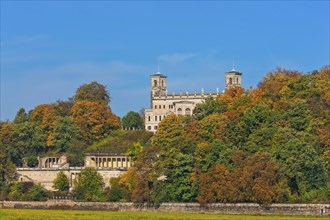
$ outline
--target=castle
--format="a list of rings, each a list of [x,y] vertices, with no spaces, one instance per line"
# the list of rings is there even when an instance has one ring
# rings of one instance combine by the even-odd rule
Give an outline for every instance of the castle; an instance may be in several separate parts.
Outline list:
[[[180,92],[180,94],[168,94],[167,89],[167,83],[166,81],[167,77],[158,71],[156,74],[150,76],[150,109],[145,109],[145,130],[149,131],[156,132],[158,128],[158,125],[167,115],[172,114],[190,116],[192,115],[194,109],[198,103],[202,103],[205,98],[209,96],[216,98],[217,96],[221,94],[217,88],[216,93],[204,93],[203,88],[201,93],[199,95],[195,90],[193,94],[189,94],[188,91],[185,93]],[[241,87],[242,73],[233,69],[230,71],[225,73],[226,80],[225,83],[225,88],[226,90],[232,87],[239,86]]]

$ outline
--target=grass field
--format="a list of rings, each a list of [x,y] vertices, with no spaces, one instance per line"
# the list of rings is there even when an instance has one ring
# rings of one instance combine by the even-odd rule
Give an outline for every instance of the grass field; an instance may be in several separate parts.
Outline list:
[[[330,219],[329,217],[317,217],[295,216],[276,216],[244,215],[228,215],[206,214],[194,214],[172,213],[166,213],[138,212],[120,212],[98,211],[88,211],[66,210],[42,210],[20,209],[0,209],[0,220],[21,220],[25,219],[34,220],[51,220],[58,219],[62,220],[71,219],[95,220],[99,219],[120,220],[134,220],[138,219],[147,220],[189,220],[213,220],[217,219],[222,220],[289,220],[299,220]]]

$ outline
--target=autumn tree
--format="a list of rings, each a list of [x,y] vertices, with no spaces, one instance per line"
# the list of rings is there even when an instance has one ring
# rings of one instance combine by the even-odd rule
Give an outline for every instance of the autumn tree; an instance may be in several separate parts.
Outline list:
[[[71,112],[74,123],[79,127],[82,132],[82,136],[86,143],[90,144],[107,136],[111,131],[120,127],[120,121],[118,117],[114,114],[112,112],[109,106],[102,102],[82,101],[77,101],[73,107]]]
[[[119,183],[118,183],[121,188],[122,188],[124,192],[124,196],[126,200],[131,201],[133,200],[132,194],[136,189],[136,185],[137,185],[135,180],[138,178],[136,169],[131,168],[126,171],[128,172],[123,173],[120,177]]]
[[[199,194],[197,198],[198,202],[203,205],[208,203],[221,202],[234,202],[232,195],[235,190],[233,186],[233,180],[229,171],[223,164],[217,164],[214,166],[205,173],[201,173],[199,177]]]
[[[264,91],[263,95],[263,99],[264,99],[269,103],[271,104],[280,100],[282,96],[282,95],[287,89],[287,84],[293,79],[298,78],[302,74],[297,71],[292,71],[280,68],[277,68],[275,71],[268,73],[258,85],[258,87]]]
[[[259,152],[250,156],[245,159],[240,167],[235,170],[232,177],[236,188],[237,194],[232,197],[231,200],[237,199],[237,201],[242,202],[255,202],[263,204],[268,204],[274,202],[278,202],[283,201],[285,196],[282,190],[285,186],[283,184],[280,171],[276,163],[273,161],[264,153]]]
[[[130,193],[132,202],[140,203],[145,202],[150,204],[154,201],[152,201],[151,192],[153,183],[157,177],[154,171],[155,162],[159,153],[159,147],[148,146],[148,147],[143,148],[142,152],[138,155],[138,159],[135,163],[134,167],[136,168],[131,173],[134,178],[133,182],[121,180],[122,185],[125,181],[126,189],[131,188]]]
[[[76,102],[83,101],[102,102],[106,104],[107,106],[110,102],[110,98],[109,93],[106,89],[106,86],[98,83],[99,82],[94,81],[93,82],[86,84],[83,85],[78,88],[74,97],[74,99]]]
[[[49,147],[53,146],[54,134],[54,130],[56,123],[56,122],[60,117],[57,110],[56,105],[52,104],[44,104],[37,106],[32,112],[32,117],[31,115],[32,120],[36,125],[40,126],[47,135],[47,146]]]
[[[15,163],[15,164],[19,164],[20,162],[21,154],[20,156],[19,150],[16,146],[16,141],[14,135],[14,130],[15,128],[13,124],[8,122],[0,122],[0,151],[4,153],[7,157],[11,159],[11,161]]]

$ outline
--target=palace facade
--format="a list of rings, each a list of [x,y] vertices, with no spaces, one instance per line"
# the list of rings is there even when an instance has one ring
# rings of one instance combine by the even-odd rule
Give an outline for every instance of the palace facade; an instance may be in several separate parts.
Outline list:
[[[201,93],[197,93],[195,90],[193,94],[187,92],[185,93],[180,92],[179,94],[168,94],[167,89],[167,81],[166,83],[167,76],[166,76],[159,72],[155,74],[150,76],[150,109],[145,109],[145,130],[149,131],[156,132],[158,128],[158,124],[168,115],[172,114],[181,115],[191,116],[195,107],[198,103],[202,103],[205,98],[210,96],[215,98],[221,94],[217,88],[216,93],[208,92],[210,93],[204,93],[203,88]],[[230,71],[225,73],[226,80],[225,87],[226,90],[232,87],[239,86],[241,87],[242,79],[242,73],[233,69]]]

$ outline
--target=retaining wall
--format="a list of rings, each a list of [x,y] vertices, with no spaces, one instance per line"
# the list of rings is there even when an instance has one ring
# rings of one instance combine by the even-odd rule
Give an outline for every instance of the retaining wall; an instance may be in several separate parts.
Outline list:
[[[194,213],[203,213],[226,214],[250,214],[273,215],[313,215],[317,216],[324,215],[330,215],[330,204],[274,204],[267,206],[263,206],[253,203],[216,203],[203,207],[196,203],[163,203],[157,208],[148,206],[145,204],[140,204],[117,202],[78,202],[70,200],[50,200],[43,202],[17,201],[4,201],[0,202],[0,208],[12,208],[35,209],[62,209],[85,210],[102,210],[126,212],[148,211],[149,212],[171,212]]]

